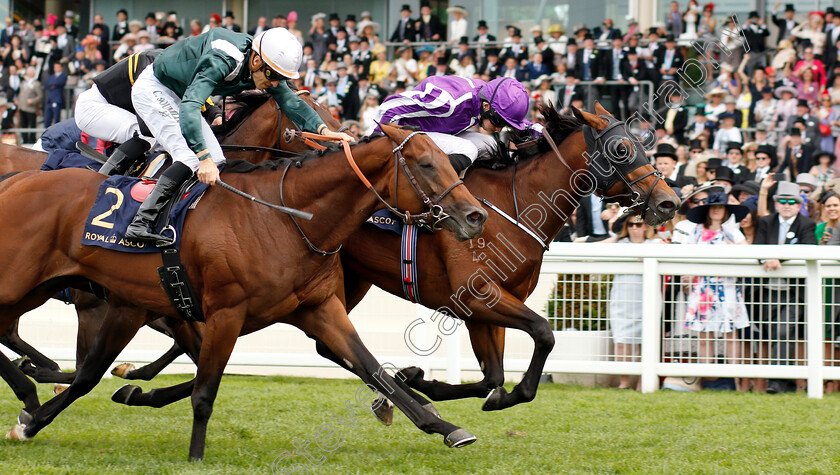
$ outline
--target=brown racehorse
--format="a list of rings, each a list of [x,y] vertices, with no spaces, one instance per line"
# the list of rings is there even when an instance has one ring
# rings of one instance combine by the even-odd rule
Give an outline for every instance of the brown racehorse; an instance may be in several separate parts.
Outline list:
[[[289,139],[282,135],[287,129],[300,130],[288,116],[282,115],[269,94],[246,94],[238,98],[231,98],[232,105],[227,105],[225,113],[233,109],[230,120],[214,128],[221,143],[227,145],[245,145],[270,148],[293,154],[303,154],[313,150],[296,135]],[[170,336],[176,336],[176,344],[156,361],[137,370],[132,365],[124,364],[115,368],[114,374],[124,378],[150,380],[185,351],[195,361],[198,356],[203,326],[179,320],[160,319],[149,326]],[[58,365],[20,338],[17,323],[0,336],[0,343],[21,355],[25,355],[27,360],[20,363],[24,372],[39,382],[70,383],[75,373],[62,373]],[[76,307],[79,319],[76,366],[80,365],[107,311],[107,303],[88,291],[67,288],[66,296]],[[39,169],[47,157],[47,153],[22,147],[0,144],[0,175],[15,172]],[[33,411],[39,404],[35,387],[23,377],[10,380],[15,392],[25,404],[25,410]],[[318,113],[323,122],[332,130],[339,130],[342,126],[321,104],[313,100],[307,90],[299,90],[298,96]],[[256,163],[272,158],[271,152],[233,151],[226,154],[229,159],[241,158]]]
[[[289,217],[244,200],[232,200],[227,193],[212,187],[186,219],[181,250],[188,275],[202,303],[206,324],[193,395],[194,420],[190,459],[203,459],[207,424],[222,374],[237,337],[279,322],[291,323],[327,348],[343,365],[390,399],[423,431],[442,434],[448,446],[463,446],[475,440],[468,432],[433,415],[408,395],[402,385],[386,374],[362,344],[336,292],[341,282],[338,256],[311,252],[300,238],[305,234],[319,249],[336,250],[381,204],[345,162],[344,152],[336,151],[305,161],[303,167],[294,171],[262,169],[246,174],[223,173],[227,183],[263,199],[313,213],[314,221],[299,223],[300,234]],[[95,281],[109,292],[109,311],[89,353],[69,388],[36,410],[27,424],[17,424],[8,435],[21,440],[34,436],[73,401],[90,391],[139,328],[157,315],[176,316],[171,303],[161,289],[157,272],[159,255],[128,255],[80,244],[78,240],[103,176],[86,170],[70,169],[50,172],[25,172],[0,182],[0,222],[5,231],[0,246],[0,257],[8,271],[0,276],[0,330],[4,331],[24,312],[40,305],[70,281]],[[384,199],[399,202],[413,214],[429,210],[421,192],[439,202],[449,217],[442,224],[463,240],[480,235],[486,214],[458,179],[446,156],[425,136],[384,124],[386,136],[353,146],[360,172]],[[394,167],[401,148],[408,165]]]
[[[436,400],[491,396],[484,403],[484,410],[497,410],[534,399],[546,356],[553,346],[553,336],[548,322],[523,304],[536,286],[545,245],[554,237],[577,206],[585,189],[574,184],[573,178],[595,167],[606,168],[599,161],[609,156],[604,151],[588,150],[584,135],[585,127],[602,132],[615,119],[597,103],[597,115],[576,111],[577,118],[561,117],[552,108],[542,108],[540,112],[546,117],[546,129],[558,144],[563,158],[558,158],[545,139],[520,153],[520,164],[500,171],[472,168],[465,177],[471,191],[480,197],[488,198],[505,213],[514,216],[518,206],[521,220],[528,223],[536,238],[493,211],[486,222],[482,248],[477,250],[477,243],[458,243],[445,233],[421,234],[418,240],[418,285],[422,303],[431,308],[445,308],[466,323],[474,352],[485,376],[481,382],[453,386],[437,381],[425,381],[421,369],[409,368],[402,371],[408,385]],[[366,225],[352,236],[342,252],[347,309],[352,309],[373,284],[403,299],[399,236]],[[678,203],[676,195],[657,175],[637,142],[633,162],[626,167],[616,167],[615,173],[626,173],[626,180],[641,197],[649,197],[642,211],[651,225],[671,219]],[[504,380],[503,363],[505,327],[526,331],[536,343],[531,363],[521,383],[509,394],[500,386]],[[144,393],[136,385],[125,385],[113,400],[131,405],[163,406],[190,394],[189,382]],[[631,204],[621,179],[600,189],[604,195]],[[382,411],[377,416],[387,421],[388,415]],[[591,164],[584,154],[585,150],[593,158]],[[517,194],[513,195],[514,177]]]

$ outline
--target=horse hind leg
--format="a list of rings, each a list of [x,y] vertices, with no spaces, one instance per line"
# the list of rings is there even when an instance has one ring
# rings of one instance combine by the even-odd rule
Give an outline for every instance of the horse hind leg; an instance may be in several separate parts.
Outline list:
[[[60,367],[56,362],[41,353],[21,338],[18,331],[19,325],[19,320],[18,318],[0,338],[0,344],[2,344],[19,355],[27,357],[36,366],[45,369],[60,372]]]
[[[112,300],[107,316],[94,343],[69,388],[51,399],[31,414],[31,420],[24,424],[18,424],[7,434],[7,438],[23,440],[33,437],[74,401],[92,390],[115,359],[146,321],[148,316],[144,310],[122,305],[118,300]]]
[[[0,376],[10,387],[16,396],[24,405],[24,410],[28,413],[34,412],[40,405],[35,384],[13,363],[0,351]]]

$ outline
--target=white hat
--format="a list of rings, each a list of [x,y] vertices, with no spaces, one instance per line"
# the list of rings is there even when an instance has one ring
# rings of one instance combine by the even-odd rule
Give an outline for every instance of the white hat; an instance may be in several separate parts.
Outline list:
[[[295,36],[286,29],[281,27],[275,27],[262,32],[255,37],[252,42],[252,50],[257,53],[265,64],[274,71],[290,79],[299,79],[299,71],[302,61],[302,46]]]
[[[312,22],[313,22],[319,19],[326,19],[326,14],[322,12],[319,12],[312,16]]]
[[[460,12],[465,19],[469,16],[469,12],[462,6],[454,6],[446,8],[446,12],[449,14],[452,14],[456,12]]]
[[[378,34],[380,30],[380,26],[378,23],[368,20],[363,20],[357,24],[357,33],[360,37],[367,26],[373,26],[374,34]]]

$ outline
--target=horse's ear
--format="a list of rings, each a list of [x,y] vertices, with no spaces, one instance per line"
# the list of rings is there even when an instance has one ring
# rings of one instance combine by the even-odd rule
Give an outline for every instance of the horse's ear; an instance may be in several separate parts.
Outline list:
[[[386,123],[381,123],[377,122],[377,124],[384,134],[390,138],[397,143],[401,142],[401,138],[399,136],[400,129],[399,128]]]
[[[609,115],[607,116],[613,117],[613,115],[607,110],[603,107],[599,101],[595,101],[594,108],[595,114],[598,115]]]
[[[581,111],[573,106],[570,106],[572,110],[575,117],[596,130],[600,130],[604,128],[608,125],[607,119],[598,116],[585,111]]]

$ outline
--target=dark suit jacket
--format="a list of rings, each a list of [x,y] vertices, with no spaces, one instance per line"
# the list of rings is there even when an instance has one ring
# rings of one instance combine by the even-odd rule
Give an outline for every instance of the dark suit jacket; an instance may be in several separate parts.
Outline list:
[[[390,42],[401,42],[405,40],[414,41],[417,35],[417,31],[415,25],[416,20],[408,18],[405,26],[404,37],[400,39],[400,22],[398,21],[395,29],[390,38]],[[403,19],[401,17],[400,21]]]
[[[777,38],[782,39],[787,32],[786,18],[780,17],[777,14],[772,16],[772,21],[779,29],[779,34]],[[798,23],[794,22],[794,26],[798,26]]]
[[[645,80],[651,80],[650,73],[645,61],[639,58],[634,68],[626,57],[622,60],[621,67],[621,72],[624,79],[634,78],[640,81]]]
[[[446,29],[437,15],[431,14],[428,24],[423,21],[422,15],[416,20],[420,25],[417,31],[418,41],[432,41],[432,37],[439,34],[439,40],[446,40]]]
[[[621,37],[621,30],[614,28],[611,28],[610,27],[606,38],[610,40]],[[600,27],[596,27],[593,31],[593,37],[596,41],[599,40],[604,30]]]
[[[793,232],[794,237],[785,239],[785,244],[816,244],[815,231],[816,223],[811,219],[801,214],[799,214],[791,226],[789,232]],[[776,212],[764,217],[760,218],[754,242],[754,244],[778,244],[779,222],[779,214]]]
[[[7,28],[4,27],[0,33],[0,44],[4,45],[10,43],[10,39],[12,35],[12,34],[9,34]],[[13,31],[13,35],[14,34],[17,34],[18,30],[16,26],[12,26]]]
[[[592,235],[593,231],[592,219],[591,215],[592,209],[590,197],[587,195],[582,198],[579,206],[576,211],[576,223],[575,227],[577,236],[580,237]],[[607,221],[602,220],[605,229],[609,232],[609,226]],[[603,201],[602,203],[602,212],[603,210]]]
[[[492,65],[488,63],[486,59],[480,61],[479,66],[477,71],[480,75],[487,74],[492,79],[498,77],[501,72],[502,65],[498,61]]]
[[[667,49],[663,47],[656,50],[654,54],[654,65],[656,70],[659,71],[663,66]],[[675,48],[675,53],[674,58],[671,65],[672,68],[680,69],[683,63],[683,58],[681,54],[679,49]]]
[[[523,68],[519,66],[515,66],[515,79],[518,81],[523,81],[528,80],[527,71]],[[508,70],[505,66],[501,66],[499,73],[499,76],[504,76]]]
[[[517,62],[528,59],[528,47],[524,44],[520,43],[517,47],[519,52],[516,52],[514,48],[510,47],[506,47],[500,54],[500,58],[503,62],[507,57],[512,57],[516,58]]]
[[[836,42],[832,40],[834,30],[833,29],[826,32],[826,38],[822,60],[826,67],[827,72],[833,70],[833,64],[837,62],[837,55],[838,51],[835,45]],[[838,33],[838,39],[840,39],[840,33]]]
[[[800,151],[796,155],[796,165],[795,169],[796,173],[808,173],[813,164],[811,158],[815,148],[808,144],[802,144]],[[791,156],[792,148],[788,147],[785,152],[785,156],[777,171],[780,172],[792,167],[793,161]],[[791,178],[793,178],[793,173],[791,173]]]
[[[614,58],[613,49],[609,49],[607,50],[602,50],[600,55],[601,57],[601,70],[604,77],[608,80],[617,80],[618,78],[613,76],[613,62]],[[623,56],[623,50],[620,54],[622,57],[619,61],[619,72],[621,72],[621,66],[624,59]]]
[[[594,57],[590,58],[590,69],[592,80],[601,76],[601,52],[594,48],[592,51]],[[573,75],[577,80],[584,80],[584,49],[580,48],[576,53],[575,64]]]

